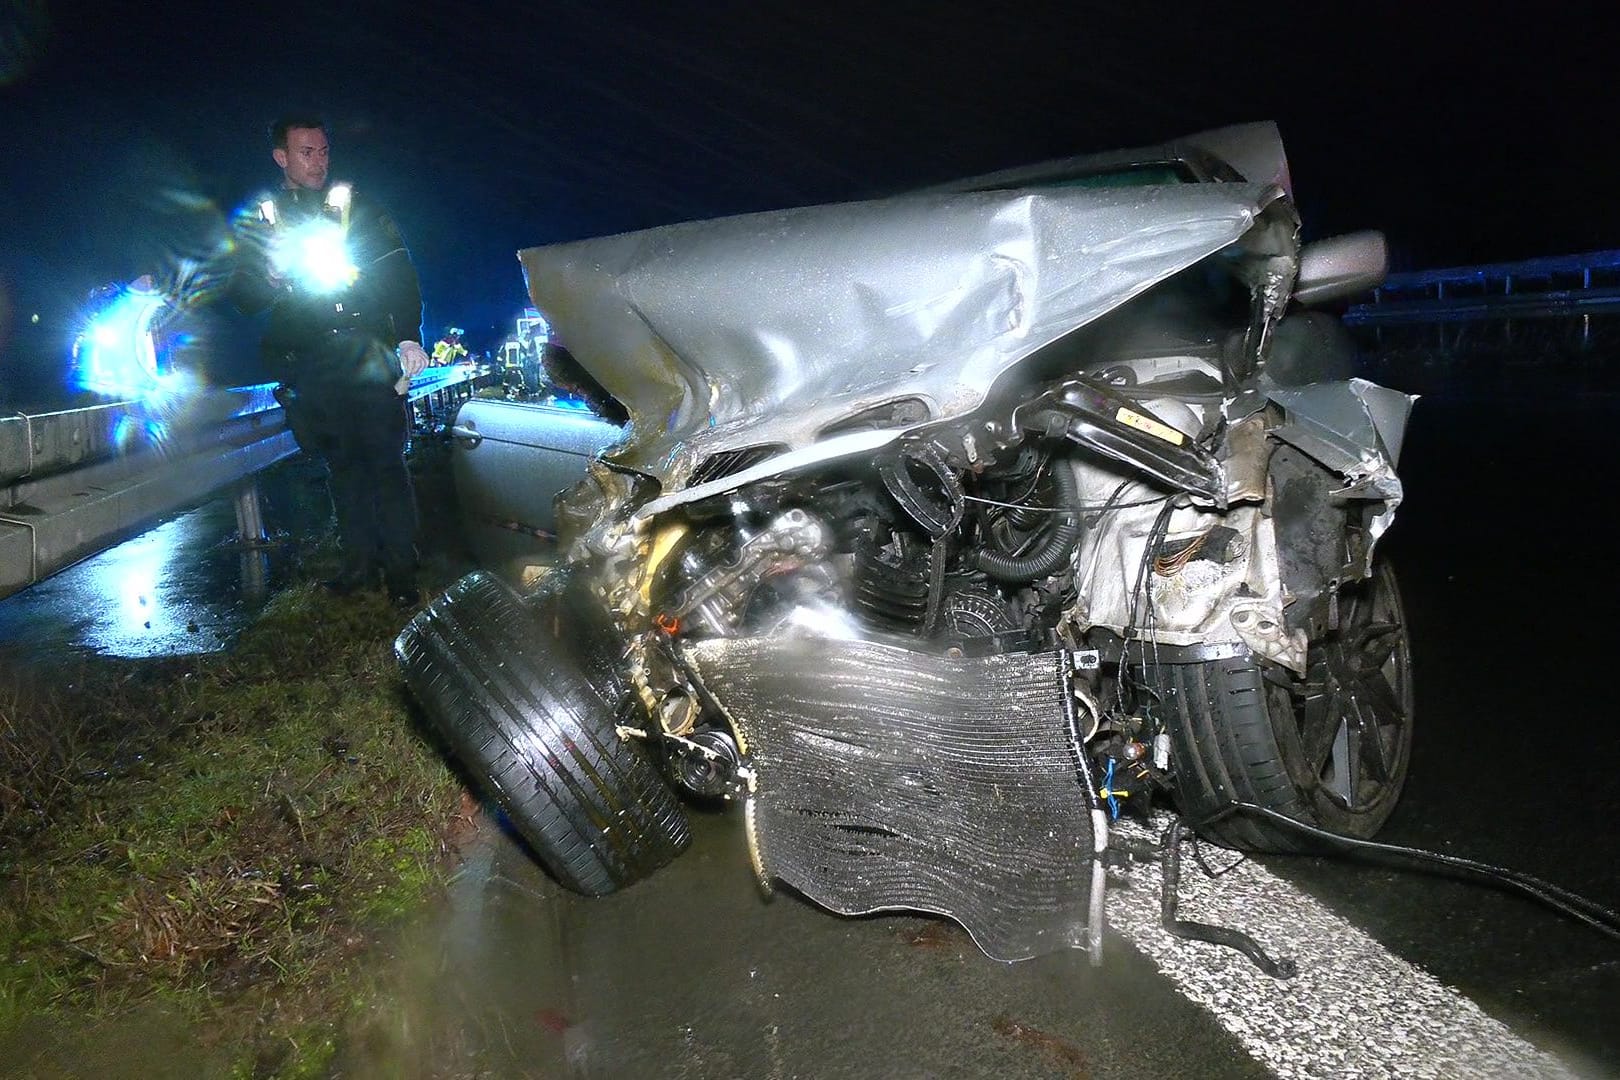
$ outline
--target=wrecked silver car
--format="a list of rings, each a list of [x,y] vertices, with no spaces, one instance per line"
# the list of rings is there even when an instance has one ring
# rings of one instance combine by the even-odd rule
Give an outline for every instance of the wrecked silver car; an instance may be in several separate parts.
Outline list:
[[[1250,805],[1341,834],[1370,836],[1390,814],[1406,774],[1411,732],[1410,660],[1396,581],[1374,552],[1402,497],[1395,469],[1411,398],[1347,375],[1341,329],[1309,306],[1371,288],[1385,272],[1383,238],[1363,233],[1303,249],[1277,130],[1257,123],[1141,150],[1078,158],[887,199],[697,222],[521,252],[531,295],[583,371],[628,413],[628,425],[556,502],[562,560],[521,592],[483,571],[459,581],[402,631],[396,648],[409,684],[454,750],[562,884],[606,894],[654,871],[688,843],[682,796],[739,803],[755,871],[841,914],[906,909],[949,915],[1001,960],[1097,942],[1110,820],[1165,795],[1208,838],[1246,850],[1294,850],[1302,841],[1274,818],[1230,812]]]

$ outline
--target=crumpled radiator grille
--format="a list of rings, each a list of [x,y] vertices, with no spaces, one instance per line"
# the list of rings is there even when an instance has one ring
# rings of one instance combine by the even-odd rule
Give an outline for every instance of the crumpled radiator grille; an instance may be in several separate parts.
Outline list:
[[[1087,904],[1093,888],[1093,791],[1065,714],[1063,653],[950,659],[878,643],[782,638],[702,640],[685,648],[686,663],[739,729],[758,775],[754,821],[764,870],[818,903],[845,915],[903,908],[941,914],[960,922],[989,956],[1012,961],[1087,943]]]

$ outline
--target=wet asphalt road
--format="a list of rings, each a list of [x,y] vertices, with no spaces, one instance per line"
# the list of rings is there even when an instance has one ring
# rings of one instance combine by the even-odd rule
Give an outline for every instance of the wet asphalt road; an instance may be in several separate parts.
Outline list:
[[[384,963],[377,977],[397,980],[401,1017],[394,1039],[374,1039],[344,1059],[347,1076],[431,1075],[470,1062],[491,1076],[852,1077],[1261,1076],[1296,1032],[1268,1029],[1263,1016],[1231,1017],[1238,994],[1217,988],[1196,1005],[1176,965],[1190,963],[1150,945],[1122,914],[1099,970],[1077,953],[1008,966],[985,959],[949,924],[911,917],[834,918],[788,895],[764,902],[753,884],[734,816],[698,814],[694,849],[656,877],[617,896],[591,901],[558,891],[508,838],[486,823],[446,911],[413,930]],[[1513,866],[1611,905],[1620,905],[1616,812],[1620,810],[1620,726],[1614,722],[1610,618],[1620,591],[1608,562],[1607,474],[1619,463],[1620,397],[1511,371],[1428,395],[1415,412],[1401,465],[1408,495],[1386,549],[1397,560],[1414,641],[1419,724],[1406,796],[1382,838]],[[1586,1075],[1620,1075],[1620,944],[1511,895],[1418,874],[1319,859],[1269,859],[1265,865],[1400,960],[1425,970],[1515,1035]],[[1317,1011],[1347,1010],[1348,1020],[1326,1034],[1329,1050],[1401,1043],[1392,1065],[1350,1067],[1324,1056],[1288,1075],[1425,1075],[1426,1049],[1446,1033],[1385,1029],[1375,998],[1404,993],[1371,953],[1351,952],[1344,928],[1342,954],[1369,970],[1336,972]],[[1274,944],[1297,919],[1239,900],[1242,926]],[[1430,371],[1380,372],[1381,380],[1406,390],[1451,380]],[[1240,964],[1220,963],[1234,989],[1265,980]],[[103,1071],[94,1041],[82,1045],[81,1063]],[[1136,882],[1128,903],[1152,902],[1150,882]]]
[[[133,659],[221,650],[250,621],[273,592],[296,577],[305,556],[326,532],[331,509],[316,468],[300,458],[268,469],[258,479],[262,511],[272,538],[264,545],[237,544],[234,500],[224,496],[171,518],[143,534],[89,558],[0,602],[0,664],[40,665],[82,652]]]

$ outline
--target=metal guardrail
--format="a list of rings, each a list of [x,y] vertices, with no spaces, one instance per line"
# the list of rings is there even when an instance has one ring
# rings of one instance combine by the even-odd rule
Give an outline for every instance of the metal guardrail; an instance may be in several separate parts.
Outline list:
[[[0,597],[9,595],[146,528],[158,518],[205,499],[208,495],[293,453],[297,449],[269,385],[203,392],[180,403],[131,401],[0,420]]]
[[[1347,324],[1372,326],[1581,317],[1620,312],[1620,250],[1607,250],[1574,255],[1547,257],[1512,262],[1443,268],[1390,275],[1374,293],[1373,300],[1351,306],[1344,316]]]
[[[134,400],[35,414],[16,414],[0,419],[0,484],[8,485],[71,470],[126,452],[133,441],[150,434],[154,424],[164,432],[193,430],[218,425],[235,418],[279,412],[280,406],[272,394],[273,383],[206,392],[187,399],[184,407]]]
[[[270,383],[152,401],[134,400],[53,412],[0,418],[0,597],[7,596],[145,529],[164,516],[193,505],[297,451]],[[467,365],[429,370],[413,381],[409,394],[417,430],[443,428],[452,410],[493,377]]]
[[[458,406],[484,388],[501,384],[502,376],[498,369],[485,368],[470,363],[426,369],[412,380],[408,393],[412,404],[414,429],[418,432],[443,431]]]

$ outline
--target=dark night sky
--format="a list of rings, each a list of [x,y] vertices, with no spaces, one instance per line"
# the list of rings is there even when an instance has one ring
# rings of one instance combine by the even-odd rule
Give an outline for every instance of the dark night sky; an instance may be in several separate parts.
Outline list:
[[[523,299],[517,247],[733,212],[851,198],[1022,162],[1160,140],[1227,123],[1272,118],[1282,126],[1308,236],[1380,226],[1407,267],[1620,247],[1620,190],[1613,81],[1620,38],[1597,30],[1598,7],[1538,5],[1511,19],[1474,6],[1345,4],[1337,14],[1280,15],[1308,5],[802,3],[638,3],[622,0],[456,6],[274,2],[257,6],[0,1],[0,345],[9,355],[54,333],[91,285],[135,272],[146,258],[205,245],[231,208],[276,178],[262,131],[280,111],[311,106],[330,120],[335,173],[383,198],[403,227],[422,273],[432,333],[451,321],[475,329],[507,322]]]

